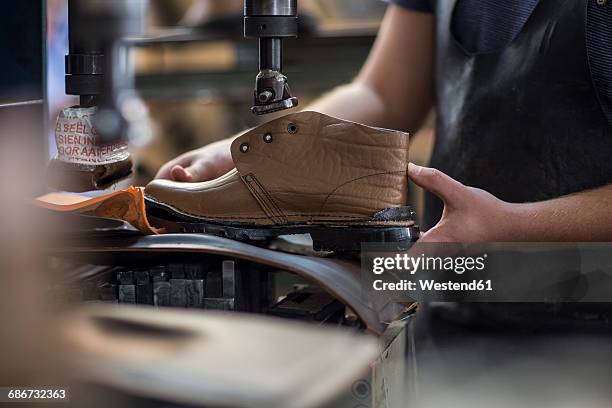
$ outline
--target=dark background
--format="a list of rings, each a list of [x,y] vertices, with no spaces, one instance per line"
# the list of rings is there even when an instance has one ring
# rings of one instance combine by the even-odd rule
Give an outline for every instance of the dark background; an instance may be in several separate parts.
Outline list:
[[[46,155],[46,140],[45,133],[47,112],[45,99],[45,56],[46,52],[45,5],[45,0],[3,2],[0,14],[0,24],[3,28],[3,34],[0,38],[0,48],[2,63],[0,71],[0,165],[3,169],[3,175],[8,177],[6,188],[27,183],[29,195],[39,194],[44,190],[40,175],[43,174]],[[26,181],[25,173],[39,176]]]
[[[43,20],[43,0],[29,0],[4,2],[0,16],[2,22],[3,34],[0,38],[0,50],[2,50],[2,69],[0,75],[0,103],[5,104],[9,103],[43,99],[44,67],[43,62]]]

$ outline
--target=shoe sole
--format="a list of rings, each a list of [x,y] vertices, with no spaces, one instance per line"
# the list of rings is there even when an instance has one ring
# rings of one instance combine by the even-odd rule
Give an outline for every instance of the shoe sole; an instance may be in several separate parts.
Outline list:
[[[315,251],[341,252],[352,251],[360,251],[362,243],[390,243],[409,244],[416,241],[420,235],[419,227],[415,223],[415,214],[410,206],[382,210],[376,214],[371,221],[357,223],[350,223],[342,222],[326,224],[310,224],[298,223],[280,226],[260,226],[235,222],[222,222],[205,219],[184,213],[166,204],[155,201],[149,197],[145,197],[145,201],[148,215],[175,224],[182,233],[198,233],[209,234],[241,241],[259,242],[266,241],[285,235],[310,234]]]

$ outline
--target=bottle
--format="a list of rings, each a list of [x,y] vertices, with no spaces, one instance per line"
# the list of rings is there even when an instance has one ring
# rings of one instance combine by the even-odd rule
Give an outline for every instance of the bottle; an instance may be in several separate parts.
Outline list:
[[[55,129],[55,137],[58,153],[56,157],[50,161],[47,174],[47,183],[50,188],[73,192],[81,192],[106,189],[131,175],[133,164],[126,140],[110,144],[101,144],[93,119],[98,112],[93,99],[89,105],[83,105],[66,108],[59,114]]]

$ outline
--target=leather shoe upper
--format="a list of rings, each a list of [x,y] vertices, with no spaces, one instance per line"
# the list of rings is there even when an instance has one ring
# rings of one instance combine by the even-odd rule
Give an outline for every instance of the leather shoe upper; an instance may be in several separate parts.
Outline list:
[[[407,205],[408,189],[407,173],[409,137],[407,133],[371,127],[338,119],[317,112],[301,112],[288,115],[260,126],[242,135],[232,143],[231,152],[236,169],[215,180],[199,183],[182,183],[156,179],[146,187],[146,196],[183,214],[205,219],[265,225],[280,225],[297,222],[320,223],[350,223],[370,220],[375,213],[383,209]]]

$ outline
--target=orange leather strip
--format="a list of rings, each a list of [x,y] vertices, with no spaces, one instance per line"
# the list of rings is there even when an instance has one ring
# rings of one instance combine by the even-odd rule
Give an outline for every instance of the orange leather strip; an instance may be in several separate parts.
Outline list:
[[[139,187],[129,187],[128,189],[115,192],[93,198],[81,195],[65,193],[50,193],[37,198],[34,202],[37,206],[58,212],[65,212],[82,214],[106,218],[120,219],[127,222],[144,233],[149,235],[159,233],[159,230],[151,226],[147,218],[144,199],[144,189]]]

